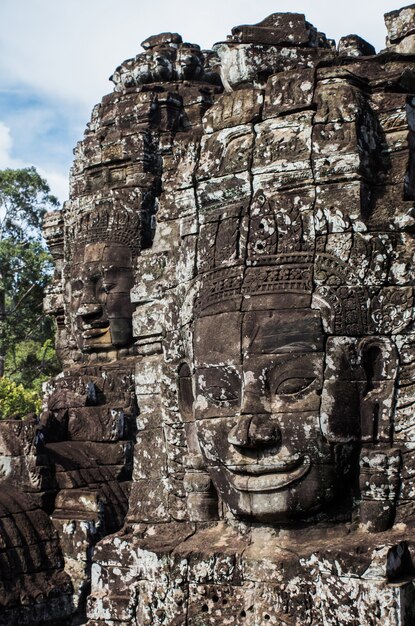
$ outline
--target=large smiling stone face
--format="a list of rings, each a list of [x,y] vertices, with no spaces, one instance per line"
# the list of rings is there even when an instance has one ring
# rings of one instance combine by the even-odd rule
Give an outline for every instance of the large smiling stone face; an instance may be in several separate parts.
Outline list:
[[[68,309],[72,328],[78,347],[84,352],[97,352],[127,346],[132,342],[132,306],[130,298],[130,290],[133,285],[133,275],[131,253],[126,246],[114,243],[97,243],[87,245],[76,255],[71,270],[70,280],[67,285]]]
[[[298,518],[307,519],[346,492],[351,478],[339,476],[339,457],[343,456],[342,467],[349,465],[360,436],[358,397],[358,383],[345,371],[351,369],[346,357],[341,359],[338,374],[341,382],[334,381],[322,407],[326,354],[325,341],[319,312],[308,308],[287,309],[221,313],[197,319],[195,329],[196,394],[194,410],[200,447],[216,488],[235,515],[251,520],[287,522]],[[340,409],[341,399],[335,395],[347,396],[347,411]]]

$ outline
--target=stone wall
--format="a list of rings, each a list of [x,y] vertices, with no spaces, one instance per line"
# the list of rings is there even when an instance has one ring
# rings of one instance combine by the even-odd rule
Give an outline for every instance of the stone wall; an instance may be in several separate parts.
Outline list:
[[[236,26],[227,40],[206,51],[168,32],[143,41],[144,52],[118,66],[111,78],[116,88],[94,109],[83,140],[76,146],[69,199],[61,213],[47,214],[44,231],[57,268],[44,306],[57,320],[57,345],[64,372],[47,386],[44,411],[37,422],[0,422],[2,480],[4,488],[0,564],[2,586],[0,623],[164,626],[369,625],[411,626],[415,622],[413,549],[415,450],[412,419],[415,353],[413,282],[415,194],[414,171],[415,5],[386,15],[387,48],[379,54],[358,35],[345,36],[337,45],[298,14],[273,14],[258,24]]]

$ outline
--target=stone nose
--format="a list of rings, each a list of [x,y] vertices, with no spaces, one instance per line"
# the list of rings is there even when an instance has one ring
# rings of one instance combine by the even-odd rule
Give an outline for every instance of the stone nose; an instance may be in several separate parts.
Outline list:
[[[80,308],[85,308],[99,305],[99,301],[97,291],[98,286],[96,280],[89,280],[85,278],[83,281],[83,285],[82,292],[80,300]]]
[[[236,446],[251,448],[277,446],[281,444],[282,437],[280,427],[272,418],[269,414],[262,415],[244,415],[239,418],[237,423],[233,426],[228,435],[228,442]]]
[[[81,317],[87,317],[101,312],[102,308],[101,304],[97,303],[89,302],[91,303],[81,303],[77,310],[77,315]]]

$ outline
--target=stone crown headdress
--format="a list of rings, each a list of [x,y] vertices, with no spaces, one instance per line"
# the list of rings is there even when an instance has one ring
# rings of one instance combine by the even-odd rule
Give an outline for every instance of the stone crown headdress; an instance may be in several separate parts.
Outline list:
[[[211,255],[213,262],[204,271],[200,271],[197,279],[199,286],[194,306],[196,315],[209,315],[222,310],[246,310],[250,305],[248,300],[258,296],[264,297],[273,295],[281,301],[281,306],[313,307],[324,309],[330,331],[337,335],[357,336],[361,335],[400,332],[413,320],[414,299],[412,287],[408,286],[394,287],[387,275],[389,263],[388,257],[393,251],[385,252],[384,267],[379,276],[379,255],[374,254],[376,269],[359,267],[360,256],[366,252],[359,250],[359,246],[364,245],[364,239],[355,243],[355,257],[346,262],[321,248],[313,229],[304,220],[305,213],[286,207],[280,211],[264,200],[264,194],[259,192],[251,205],[249,213],[231,216],[218,223]],[[245,242],[241,240],[240,232],[246,232]],[[347,238],[351,233],[343,233]]]
[[[74,222],[67,226],[66,239],[71,249],[75,246],[82,246],[87,244],[101,242],[116,243],[126,246],[131,252],[133,259],[140,255],[141,245],[142,218],[140,213],[136,211],[132,211],[125,208],[115,208],[103,205],[87,212],[79,214]]]

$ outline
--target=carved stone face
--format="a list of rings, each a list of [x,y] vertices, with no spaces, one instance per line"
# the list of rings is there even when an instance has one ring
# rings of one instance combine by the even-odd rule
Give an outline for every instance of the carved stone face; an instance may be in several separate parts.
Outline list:
[[[194,349],[196,370],[194,414],[201,451],[217,489],[234,514],[247,520],[288,522],[296,518],[308,518],[333,500],[338,490],[338,468],[335,455],[343,456],[351,454],[360,437],[358,398],[359,383],[350,375],[350,365],[343,354],[339,360],[338,380],[332,381],[329,393],[323,394],[324,378],[327,354],[320,313],[309,308],[219,313],[196,320]],[[347,398],[347,408],[341,407],[344,394]]]
[[[132,340],[132,305],[130,299],[130,290],[133,285],[132,259],[130,250],[123,245],[112,243],[95,243],[86,245],[79,254],[75,256],[68,286],[69,312],[72,328],[78,347],[84,352],[103,351],[129,345]]]

